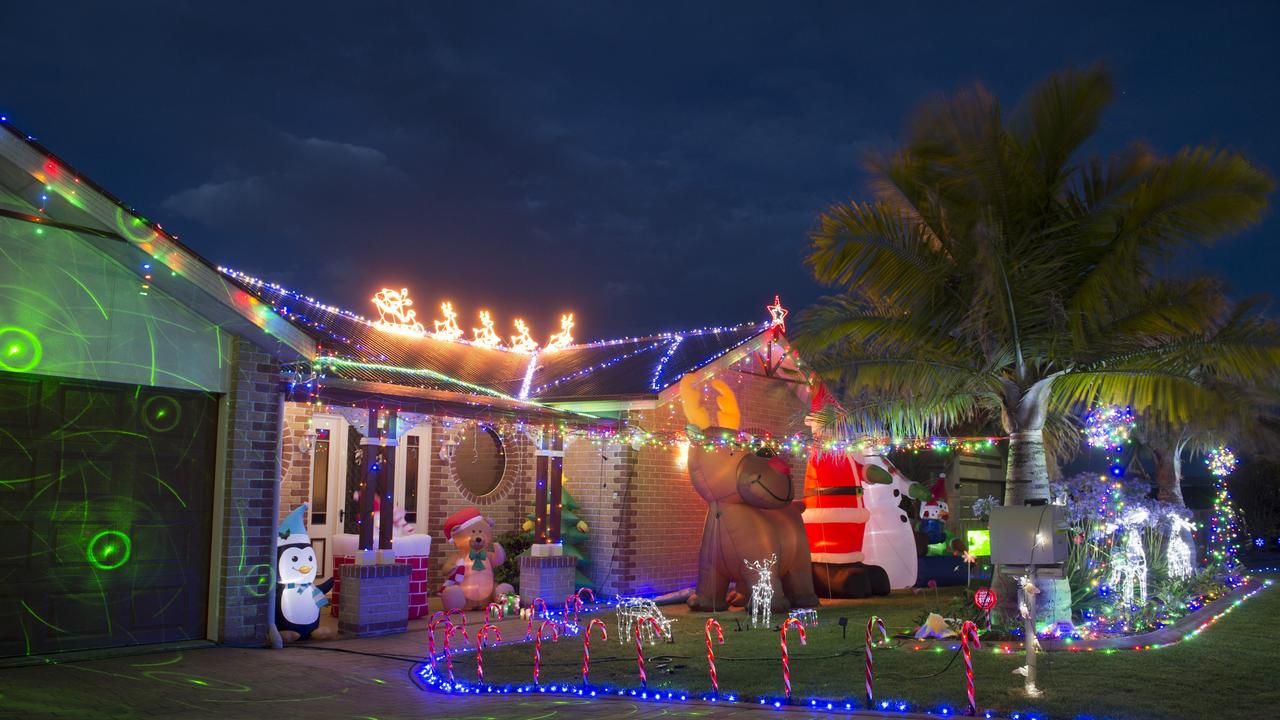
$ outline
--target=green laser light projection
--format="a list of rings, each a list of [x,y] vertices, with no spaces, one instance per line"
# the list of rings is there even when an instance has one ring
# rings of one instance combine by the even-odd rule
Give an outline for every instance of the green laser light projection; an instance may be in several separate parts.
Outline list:
[[[131,553],[131,541],[125,533],[114,530],[106,530],[98,533],[89,541],[86,554],[88,560],[95,568],[103,570],[113,570],[119,568],[129,560]]]
[[[26,372],[35,368],[40,362],[42,355],[42,347],[36,335],[30,331],[16,326],[0,327],[0,370],[15,372]]]

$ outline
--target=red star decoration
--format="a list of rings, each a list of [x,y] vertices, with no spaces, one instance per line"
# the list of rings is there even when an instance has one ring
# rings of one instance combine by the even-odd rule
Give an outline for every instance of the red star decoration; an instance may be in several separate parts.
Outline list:
[[[789,311],[781,305],[780,299],[779,295],[775,295],[775,299],[773,304],[765,307],[771,313],[771,326],[779,328],[785,332],[785,317],[788,315]]]

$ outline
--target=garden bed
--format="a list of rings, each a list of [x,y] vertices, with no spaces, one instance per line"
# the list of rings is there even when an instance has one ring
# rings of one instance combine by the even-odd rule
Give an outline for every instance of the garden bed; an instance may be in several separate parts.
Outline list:
[[[1239,620],[1219,625],[1202,640],[1158,653],[1129,654],[1122,666],[1109,652],[1048,653],[1040,657],[1042,698],[1031,701],[1022,694],[1022,678],[1012,671],[1023,663],[1021,653],[988,644],[973,655],[977,705],[996,714],[1040,711],[1067,718],[1085,711],[1094,716],[1136,717],[1201,717],[1214,706],[1202,701],[1217,689],[1210,684],[1198,693],[1187,692],[1188,677],[1207,678],[1230,666],[1221,662],[1207,671],[1205,654],[1239,653],[1240,636],[1252,634]],[[485,686],[476,686],[475,654],[468,649],[454,656],[457,683],[451,683],[432,672],[427,664],[418,669],[419,679],[435,689],[453,692],[554,692],[696,702],[711,697],[703,625],[708,616],[672,607],[675,642],[646,646],[648,686],[640,690],[634,642],[618,643],[613,612],[600,613],[610,634],[607,642],[594,635],[591,646],[590,685],[582,685],[582,636],[572,635],[542,645],[541,686],[532,686],[533,645],[521,642],[485,649]],[[792,632],[789,641],[794,703],[838,710],[866,707],[863,697],[864,637],[866,618],[873,613],[883,617],[892,634],[914,629],[915,618],[948,599],[945,592],[940,599],[928,594],[898,594],[885,598],[826,606],[819,612],[819,624],[808,627],[806,646]],[[966,708],[963,662],[954,641],[928,643],[894,640],[894,646],[875,650],[877,709],[922,711],[952,715]],[[725,627],[725,644],[715,646],[722,703],[730,698],[753,703],[783,704],[783,681],[779,655],[779,633],[768,630],[737,630],[738,622],[748,627],[744,613],[732,612],[714,615]],[[1232,596],[1196,612],[1191,630],[1182,629],[1182,636],[1193,637],[1244,599]],[[1260,655],[1259,666],[1246,668],[1250,679],[1266,666],[1280,672],[1280,661],[1252,640],[1246,649]],[[1266,609],[1274,614],[1280,607],[1273,594],[1263,594]],[[838,623],[840,617],[848,618],[847,636]],[[1255,593],[1264,587],[1255,581],[1246,592]],[[1223,682],[1248,682],[1238,677]]]

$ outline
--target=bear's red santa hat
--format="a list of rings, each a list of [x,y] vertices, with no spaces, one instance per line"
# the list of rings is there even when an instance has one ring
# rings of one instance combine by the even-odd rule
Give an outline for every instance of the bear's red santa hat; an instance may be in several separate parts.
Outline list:
[[[447,541],[451,541],[453,533],[485,520],[480,512],[474,508],[467,508],[458,511],[449,516],[446,520],[443,527],[444,535]]]

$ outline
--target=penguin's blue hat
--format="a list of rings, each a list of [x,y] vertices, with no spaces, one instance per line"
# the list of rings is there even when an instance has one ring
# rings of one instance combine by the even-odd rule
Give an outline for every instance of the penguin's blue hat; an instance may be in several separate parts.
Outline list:
[[[280,523],[278,531],[278,546],[303,544],[310,546],[311,542],[308,536],[304,520],[309,504],[304,503],[297,507]]]

